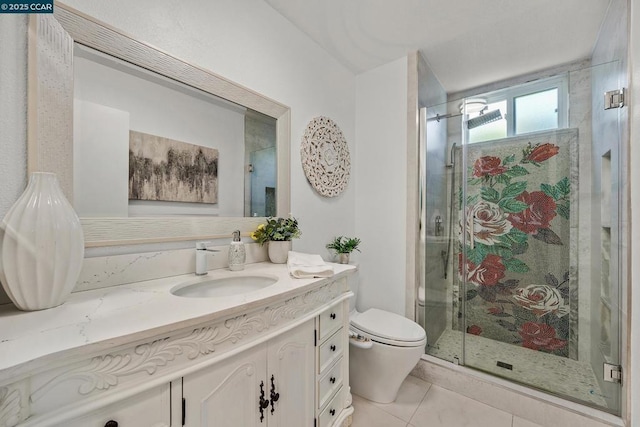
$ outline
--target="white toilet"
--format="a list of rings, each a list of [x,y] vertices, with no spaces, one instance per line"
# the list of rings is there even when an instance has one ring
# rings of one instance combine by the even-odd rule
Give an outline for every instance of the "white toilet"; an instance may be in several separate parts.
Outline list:
[[[351,290],[354,294],[350,301],[350,366],[350,385],[352,393],[372,401],[382,403],[389,403],[395,401],[400,386],[410,372],[415,366],[424,352],[427,339],[424,329],[414,322],[397,314],[373,308],[360,313],[355,310],[355,303],[357,292],[357,279],[353,277],[350,281]]]

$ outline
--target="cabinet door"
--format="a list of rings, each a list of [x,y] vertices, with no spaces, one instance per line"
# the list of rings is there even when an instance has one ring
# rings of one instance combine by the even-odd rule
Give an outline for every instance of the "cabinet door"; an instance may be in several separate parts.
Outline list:
[[[110,425],[117,425],[113,423],[116,422],[118,427],[170,427],[170,400],[169,383],[152,389],[117,403],[110,405],[105,408],[98,410],[86,416],[63,423],[65,427],[103,427],[109,423],[109,421],[113,421]]]
[[[251,427],[266,426],[269,408],[264,410],[264,418],[261,422],[259,409],[260,389],[260,384],[263,383],[265,400],[269,400],[269,388],[265,377],[266,367],[266,344],[262,344],[215,364],[211,367],[194,373],[183,378],[183,397],[185,401],[185,427]]]
[[[314,425],[314,399],[315,387],[314,383],[315,373],[314,321],[311,320],[273,339],[268,342],[267,375],[270,392],[273,377],[274,390],[279,394],[277,401],[269,407],[269,427],[302,427]]]

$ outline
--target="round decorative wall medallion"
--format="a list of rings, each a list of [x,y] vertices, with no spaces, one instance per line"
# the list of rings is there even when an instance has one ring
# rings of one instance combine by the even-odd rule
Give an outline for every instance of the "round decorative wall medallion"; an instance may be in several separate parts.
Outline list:
[[[303,169],[309,182],[318,193],[326,197],[335,197],[345,190],[349,180],[351,163],[348,145],[338,125],[329,118],[321,116],[315,118],[309,122],[302,139],[301,152],[301,157]]]

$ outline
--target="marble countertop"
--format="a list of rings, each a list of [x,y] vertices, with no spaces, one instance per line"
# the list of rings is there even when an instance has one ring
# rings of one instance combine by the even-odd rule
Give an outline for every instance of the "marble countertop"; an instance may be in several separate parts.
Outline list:
[[[295,279],[290,276],[285,264],[258,263],[247,265],[244,271],[232,272],[227,269],[211,270],[207,276],[183,275],[88,291],[73,293],[63,305],[50,309],[33,312],[21,312],[11,304],[0,306],[0,383],[10,378],[23,375],[60,357],[72,357],[101,351],[151,337],[208,322],[226,316],[242,313],[271,302],[299,294],[318,285],[328,279]],[[244,275],[268,275],[278,277],[277,283],[262,289],[239,295],[213,298],[191,298],[174,296],[169,292],[173,287],[185,282],[218,278]],[[356,269],[353,265],[331,264],[335,272],[334,279]]]

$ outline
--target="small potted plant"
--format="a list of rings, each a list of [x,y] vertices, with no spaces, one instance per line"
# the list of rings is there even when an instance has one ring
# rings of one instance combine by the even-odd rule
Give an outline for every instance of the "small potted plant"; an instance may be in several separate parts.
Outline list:
[[[288,252],[291,248],[291,243],[292,239],[301,237],[301,233],[297,219],[293,217],[285,218],[278,218],[268,217],[266,224],[260,224],[255,231],[251,233],[251,238],[262,246],[268,242],[268,252],[271,262],[276,263],[287,263]]]
[[[356,237],[351,238],[343,236],[338,236],[333,239],[333,241],[326,245],[326,248],[334,251],[338,254],[339,262],[343,264],[349,264],[349,259],[350,253],[356,250],[360,251],[358,247],[362,241]]]

